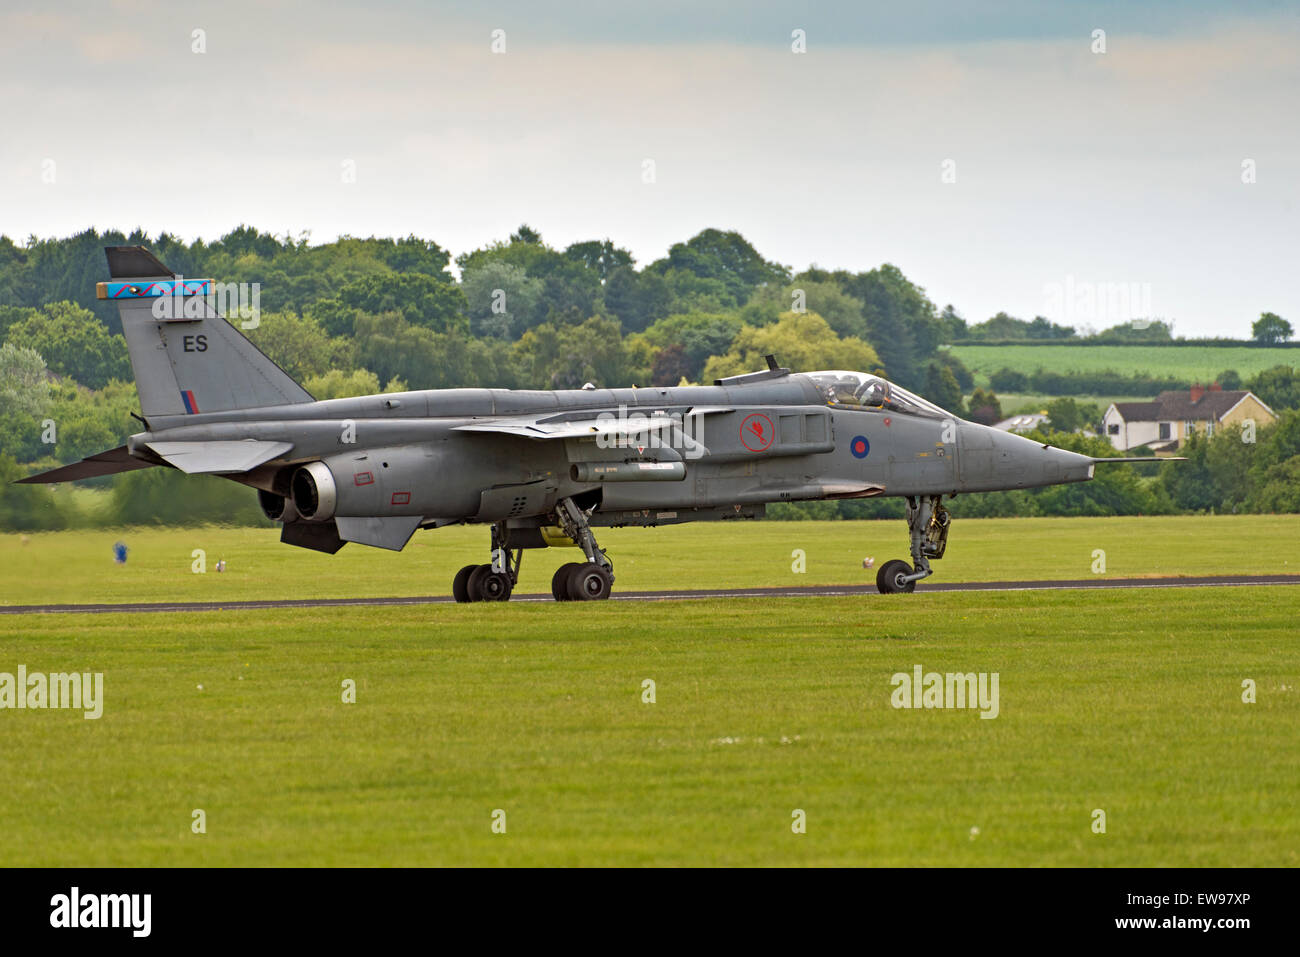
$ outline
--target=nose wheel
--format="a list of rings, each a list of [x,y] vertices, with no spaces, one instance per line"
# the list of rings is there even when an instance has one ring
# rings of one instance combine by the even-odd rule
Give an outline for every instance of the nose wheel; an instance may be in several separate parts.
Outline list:
[[[877,588],[881,594],[910,593],[914,591],[916,582],[933,574],[929,561],[943,558],[951,522],[950,512],[941,504],[941,495],[907,499],[907,515],[911,544],[912,565],[902,560],[891,560],[882,565],[877,574]]]
[[[878,571],[876,581],[879,592],[883,594],[908,593],[914,591],[916,579],[912,577],[914,570],[905,560],[888,560]]]

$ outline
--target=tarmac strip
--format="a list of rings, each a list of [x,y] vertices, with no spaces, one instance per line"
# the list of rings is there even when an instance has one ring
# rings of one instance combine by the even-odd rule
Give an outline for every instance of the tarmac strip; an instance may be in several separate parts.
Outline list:
[[[279,599],[228,601],[16,605],[0,606],[0,614],[90,614],[215,611],[330,607],[428,605],[454,602],[450,596],[430,596],[312,599]],[[1220,576],[1017,581],[989,582],[918,582],[915,593],[948,592],[995,592],[1073,589],[1077,590],[1300,585],[1300,575],[1226,575]],[[861,596],[878,594],[874,584],[767,588],[701,589],[666,591],[615,591],[610,600],[629,601],[701,600],[723,598],[747,598]],[[552,595],[535,593],[512,596],[511,601],[553,601]]]

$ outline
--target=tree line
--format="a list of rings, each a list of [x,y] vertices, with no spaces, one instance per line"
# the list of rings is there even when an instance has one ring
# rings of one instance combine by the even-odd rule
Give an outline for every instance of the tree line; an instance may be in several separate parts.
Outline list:
[[[343,238],[326,244],[241,227],[213,242],[186,242],[174,236],[89,230],[67,238],[15,241],[0,235],[0,479],[0,525],[16,528],[27,501],[48,525],[163,520],[162,493],[175,478],[158,469],[101,481],[115,489],[110,506],[89,507],[72,493],[8,485],[15,476],[112,448],[136,428],[136,394],[116,306],[93,298],[94,283],[105,279],[104,245],[145,244],[173,270],[187,277],[260,284],[260,316],[244,333],[318,398],[415,389],[459,387],[567,388],[700,382],[761,367],[769,352],[794,369],[845,368],[881,374],[960,415],[993,422],[1002,416],[997,389],[975,389],[973,374],[944,347],[959,339],[1014,332],[1021,321],[1002,314],[970,327],[951,304],[938,308],[921,288],[890,263],[861,272],[813,267],[799,272],[762,256],[740,233],[711,229],[671,246],[665,256],[641,267],[627,250],[604,238],[554,248],[526,224],[505,239],[456,256],[427,238]],[[246,491],[217,480],[186,487],[187,518],[243,516],[254,522],[258,513],[230,496]],[[1277,378],[1278,409],[1298,405],[1293,369]],[[1068,338],[1074,331],[1036,320],[1022,325],[1034,334]],[[838,515],[892,505],[837,503]],[[1073,413],[1063,405],[1052,421],[1062,425]],[[1075,507],[1048,496],[1043,507]]]
[[[958,316],[949,317],[950,333],[954,343],[991,345],[1006,344],[1057,344],[1080,345],[1151,344],[1163,345],[1196,344],[1238,345],[1251,344],[1271,348],[1288,344],[1295,332],[1292,324],[1277,314],[1265,311],[1251,324],[1251,340],[1223,339],[1190,339],[1173,337],[1173,323],[1151,318],[1135,318],[1098,331],[1082,331],[1076,327],[1053,323],[1042,315],[1026,321],[1001,312],[981,323],[968,325]]]
[[[1111,370],[1093,372],[1083,371],[1062,372],[1040,368],[1031,373],[1004,367],[989,374],[990,387],[996,392],[1056,396],[1102,395],[1154,396],[1163,391],[1187,390],[1193,385],[1191,381],[1174,376],[1160,376],[1138,373],[1122,373]],[[1285,409],[1300,406],[1300,374],[1294,366],[1279,364],[1245,379],[1234,369],[1224,370],[1212,380],[1226,390],[1248,389],[1272,409]]]

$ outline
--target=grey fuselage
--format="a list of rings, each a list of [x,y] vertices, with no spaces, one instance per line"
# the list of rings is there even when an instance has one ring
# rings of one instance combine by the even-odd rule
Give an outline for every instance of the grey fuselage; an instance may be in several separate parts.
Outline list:
[[[338,487],[334,516],[419,517],[423,526],[463,522],[505,522],[519,526],[544,524],[559,498],[578,496],[595,505],[592,524],[658,524],[697,519],[753,515],[774,502],[882,496],[926,496],[1034,487],[1091,479],[1092,459],[968,421],[884,409],[829,405],[811,378],[795,373],[743,384],[559,391],[471,389],[434,390],[299,403],[215,413],[150,417],[149,431],[132,436],[127,447],[143,457],[150,443],[257,440],[292,444],[292,451],[231,479],[287,497],[292,474],[305,463],[324,462]],[[622,415],[696,422],[696,445],[671,442],[668,430],[646,442],[635,436],[613,447],[595,433],[558,437],[530,431],[529,421],[554,425]],[[628,463],[660,463],[670,480],[591,481],[590,468],[613,475]],[[497,427],[516,419],[514,433]]]

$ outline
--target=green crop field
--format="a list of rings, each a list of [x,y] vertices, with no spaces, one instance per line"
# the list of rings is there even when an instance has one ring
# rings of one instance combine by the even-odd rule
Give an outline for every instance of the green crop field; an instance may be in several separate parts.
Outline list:
[[[1246,379],[1262,370],[1278,365],[1300,366],[1300,352],[1283,348],[1270,349],[1241,346],[1195,346],[1161,347],[1144,344],[1129,345],[1070,346],[1060,345],[959,345],[951,347],[951,352],[975,373],[979,382],[987,386],[987,376],[1005,367],[1024,373],[1032,373],[1041,368],[1058,373],[1114,371],[1123,374],[1146,374],[1179,378],[1188,381],[1211,381],[1224,370],[1233,369]]]
[[[1024,393],[997,393],[1004,416],[1009,417],[1019,414],[1028,414],[1046,412],[1048,405],[1060,397],[1042,394]],[[1111,403],[1139,401],[1148,401],[1152,396],[1113,395],[1109,394],[1097,395],[1080,393],[1074,396],[1078,401],[1095,403],[1103,413]]]
[[[1300,734],[1299,587],[1016,592],[570,604],[534,603],[97,615],[0,615],[0,672],[103,672],[103,717],[86,721],[78,711],[1,710],[0,865],[1300,865]],[[5,602],[444,593],[451,570],[483,552],[483,531],[441,530],[399,556],[350,546],[333,559],[281,547],[267,530],[169,529],[0,538],[0,584]],[[945,578],[1088,577],[1094,549],[1106,551],[1108,575],[1281,571],[1300,562],[1297,516],[959,521],[939,574]],[[903,555],[902,522],[715,525],[605,533],[620,573],[619,588],[862,581],[861,557]],[[923,670],[999,675],[997,718],[969,709],[895,709],[891,676]],[[526,591],[573,551],[560,549],[525,556]],[[116,534],[132,547],[128,564],[115,567],[107,553]],[[191,549],[207,549],[207,574],[190,572]],[[789,571],[794,548],[807,550],[807,574]],[[194,810],[204,811],[206,833],[191,831]],[[796,810],[806,815],[806,833],[791,832]],[[344,681],[355,682],[356,702],[343,702]],[[1243,681],[1254,682],[1256,702],[1243,702]],[[1106,833],[1093,833],[1096,810],[1105,812]]]

